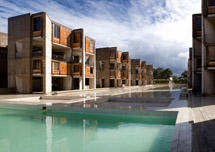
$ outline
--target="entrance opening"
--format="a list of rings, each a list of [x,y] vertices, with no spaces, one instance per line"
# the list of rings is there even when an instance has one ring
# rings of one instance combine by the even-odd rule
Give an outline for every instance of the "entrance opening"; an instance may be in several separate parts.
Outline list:
[[[110,79],[110,87],[115,87],[114,83],[114,79]]]
[[[105,81],[106,80],[102,79],[102,88],[106,87],[105,86]]]
[[[32,80],[32,91],[35,92],[42,92],[43,90],[43,78],[41,77],[33,77]]]
[[[88,87],[89,83],[89,78],[86,78],[85,81],[85,85],[87,85]]]
[[[136,80],[136,85],[138,85],[138,80]]]
[[[56,77],[52,77],[52,90],[54,91],[58,91],[63,90],[63,78]]]
[[[79,89],[79,78],[73,78],[73,89]]]

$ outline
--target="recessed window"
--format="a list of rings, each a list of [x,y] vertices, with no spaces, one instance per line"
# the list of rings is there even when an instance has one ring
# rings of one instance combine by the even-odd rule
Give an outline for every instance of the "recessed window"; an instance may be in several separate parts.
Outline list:
[[[92,40],[90,40],[90,50],[94,50],[94,41]]]
[[[89,85],[89,78],[86,78],[85,81],[85,85]]]
[[[122,80],[122,84],[126,84],[126,80]]]
[[[74,61],[75,63],[79,63],[79,56],[74,56]]]
[[[60,37],[60,26],[59,26],[55,24],[54,25],[54,37],[59,39]]]
[[[59,71],[60,67],[59,68],[59,63],[55,62],[54,63],[54,71]]]
[[[104,70],[105,66],[104,61],[101,61],[100,64],[100,69],[103,70]]]
[[[215,6],[215,0],[208,0],[208,6]]]
[[[74,65],[74,72],[79,72],[79,65]]]
[[[136,70],[136,74],[138,74],[138,70]]]
[[[90,73],[93,74],[93,67],[90,67]]]
[[[40,31],[41,29],[41,17],[37,17],[33,18],[33,31]]]
[[[40,70],[41,69],[41,65],[40,60],[34,60],[33,63],[33,69],[36,70]]]
[[[114,69],[115,66],[114,63],[111,63],[110,65],[110,69]]]

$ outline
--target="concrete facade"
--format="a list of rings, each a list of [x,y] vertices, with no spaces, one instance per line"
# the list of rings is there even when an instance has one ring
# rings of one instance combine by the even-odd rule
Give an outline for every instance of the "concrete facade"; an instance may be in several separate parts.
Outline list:
[[[96,73],[97,79],[97,84],[96,82],[97,88],[112,87],[122,87],[122,71],[121,73],[122,67],[122,52],[118,51],[117,47],[108,47],[106,48],[97,48],[96,51],[96,64],[97,70],[96,68],[97,75]]]
[[[202,94],[204,95],[208,95],[215,94],[215,16],[215,4],[213,0],[202,0]]]
[[[147,85],[147,66],[146,61],[142,61],[141,67],[142,69],[142,85]]]
[[[147,68],[146,72],[146,76],[147,82],[148,85],[153,84],[153,65],[147,65],[146,68],[147,66],[146,70]]]
[[[142,85],[142,61],[139,59],[131,59],[131,85],[134,86],[138,85]]]
[[[192,48],[189,48],[189,53],[188,66],[188,88],[192,88]]]
[[[193,28],[193,40],[192,45],[193,43],[192,52],[192,86],[193,91],[197,92],[201,92],[201,88],[202,72],[202,33],[201,35],[202,27],[202,21],[201,14],[195,14],[192,16]]]
[[[95,49],[95,40],[84,35],[84,30],[82,29],[73,30],[50,19],[46,12],[40,12],[42,13],[30,14],[26,14],[14,17],[8,18],[8,51],[9,49],[8,58],[8,88],[15,88],[17,93],[27,93],[38,92],[49,93],[53,91],[80,89],[94,89],[96,85]]]

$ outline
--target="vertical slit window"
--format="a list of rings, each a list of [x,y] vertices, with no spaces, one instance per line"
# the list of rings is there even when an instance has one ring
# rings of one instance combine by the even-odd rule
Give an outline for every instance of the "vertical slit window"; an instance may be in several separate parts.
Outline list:
[[[33,18],[33,31],[40,31],[41,29],[41,17],[37,17]]]
[[[59,39],[60,37],[60,27],[58,25],[54,24],[54,37]]]

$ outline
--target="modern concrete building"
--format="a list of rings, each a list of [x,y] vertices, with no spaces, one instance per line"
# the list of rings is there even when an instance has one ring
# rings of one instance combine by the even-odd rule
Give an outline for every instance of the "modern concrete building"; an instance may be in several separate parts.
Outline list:
[[[188,79],[187,77],[188,81],[188,88],[192,88],[192,48],[189,48],[189,53],[188,66]]]
[[[147,65],[146,76],[147,74],[146,78],[147,76],[147,84],[153,84],[153,65]]]
[[[96,68],[97,66],[96,72],[97,88],[112,87],[121,87],[122,85],[122,76],[121,72],[122,68],[122,52],[118,51],[117,47],[108,47],[104,48],[97,48],[96,51]]]
[[[142,61],[141,64],[142,72],[141,70],[142,74],[141,72],[142,76],[141,75],[142,78],[142,85],[147,85],[147,66],[146,61]]]
[[[138,85],[142,85],[142,63],[140,59],[131,59],[131,85],[133,86]]]
[[[5,33],[1,33],[0,31],[0,88],[7,88],[8,85],[7,80],[7,76],[8,78],[7,73],[7,48],[8,42],[7,44],[8,35]]]
[[[202,0],[202,94],[206,95],[215,94],[215,1],[213,0]]]
[[[122,52],[122,60],[121,58],[122,64],[122,84],[126,86],[131,86],[131,62],[129,54],[129,52]]]
[[[201,14],[194,14],[192,17],[193,36],[192,37],[193,41],[192,52],[192,84],[192,88],[194,92],[201,92],[201,88],[202,72],[202,32],[201,34],[202,28],[202,21]]]
[[[95,50],[95,40],[85,36],[83,29],[73,30],[52,20],[45,12],[33,14],[26,14],[9,18],[8,21],[8,88],[16,88],[16,91],[20,93],[27,93],[38,92],[49,93],[56,90],[64,90],[94,88],[96,83]]]

